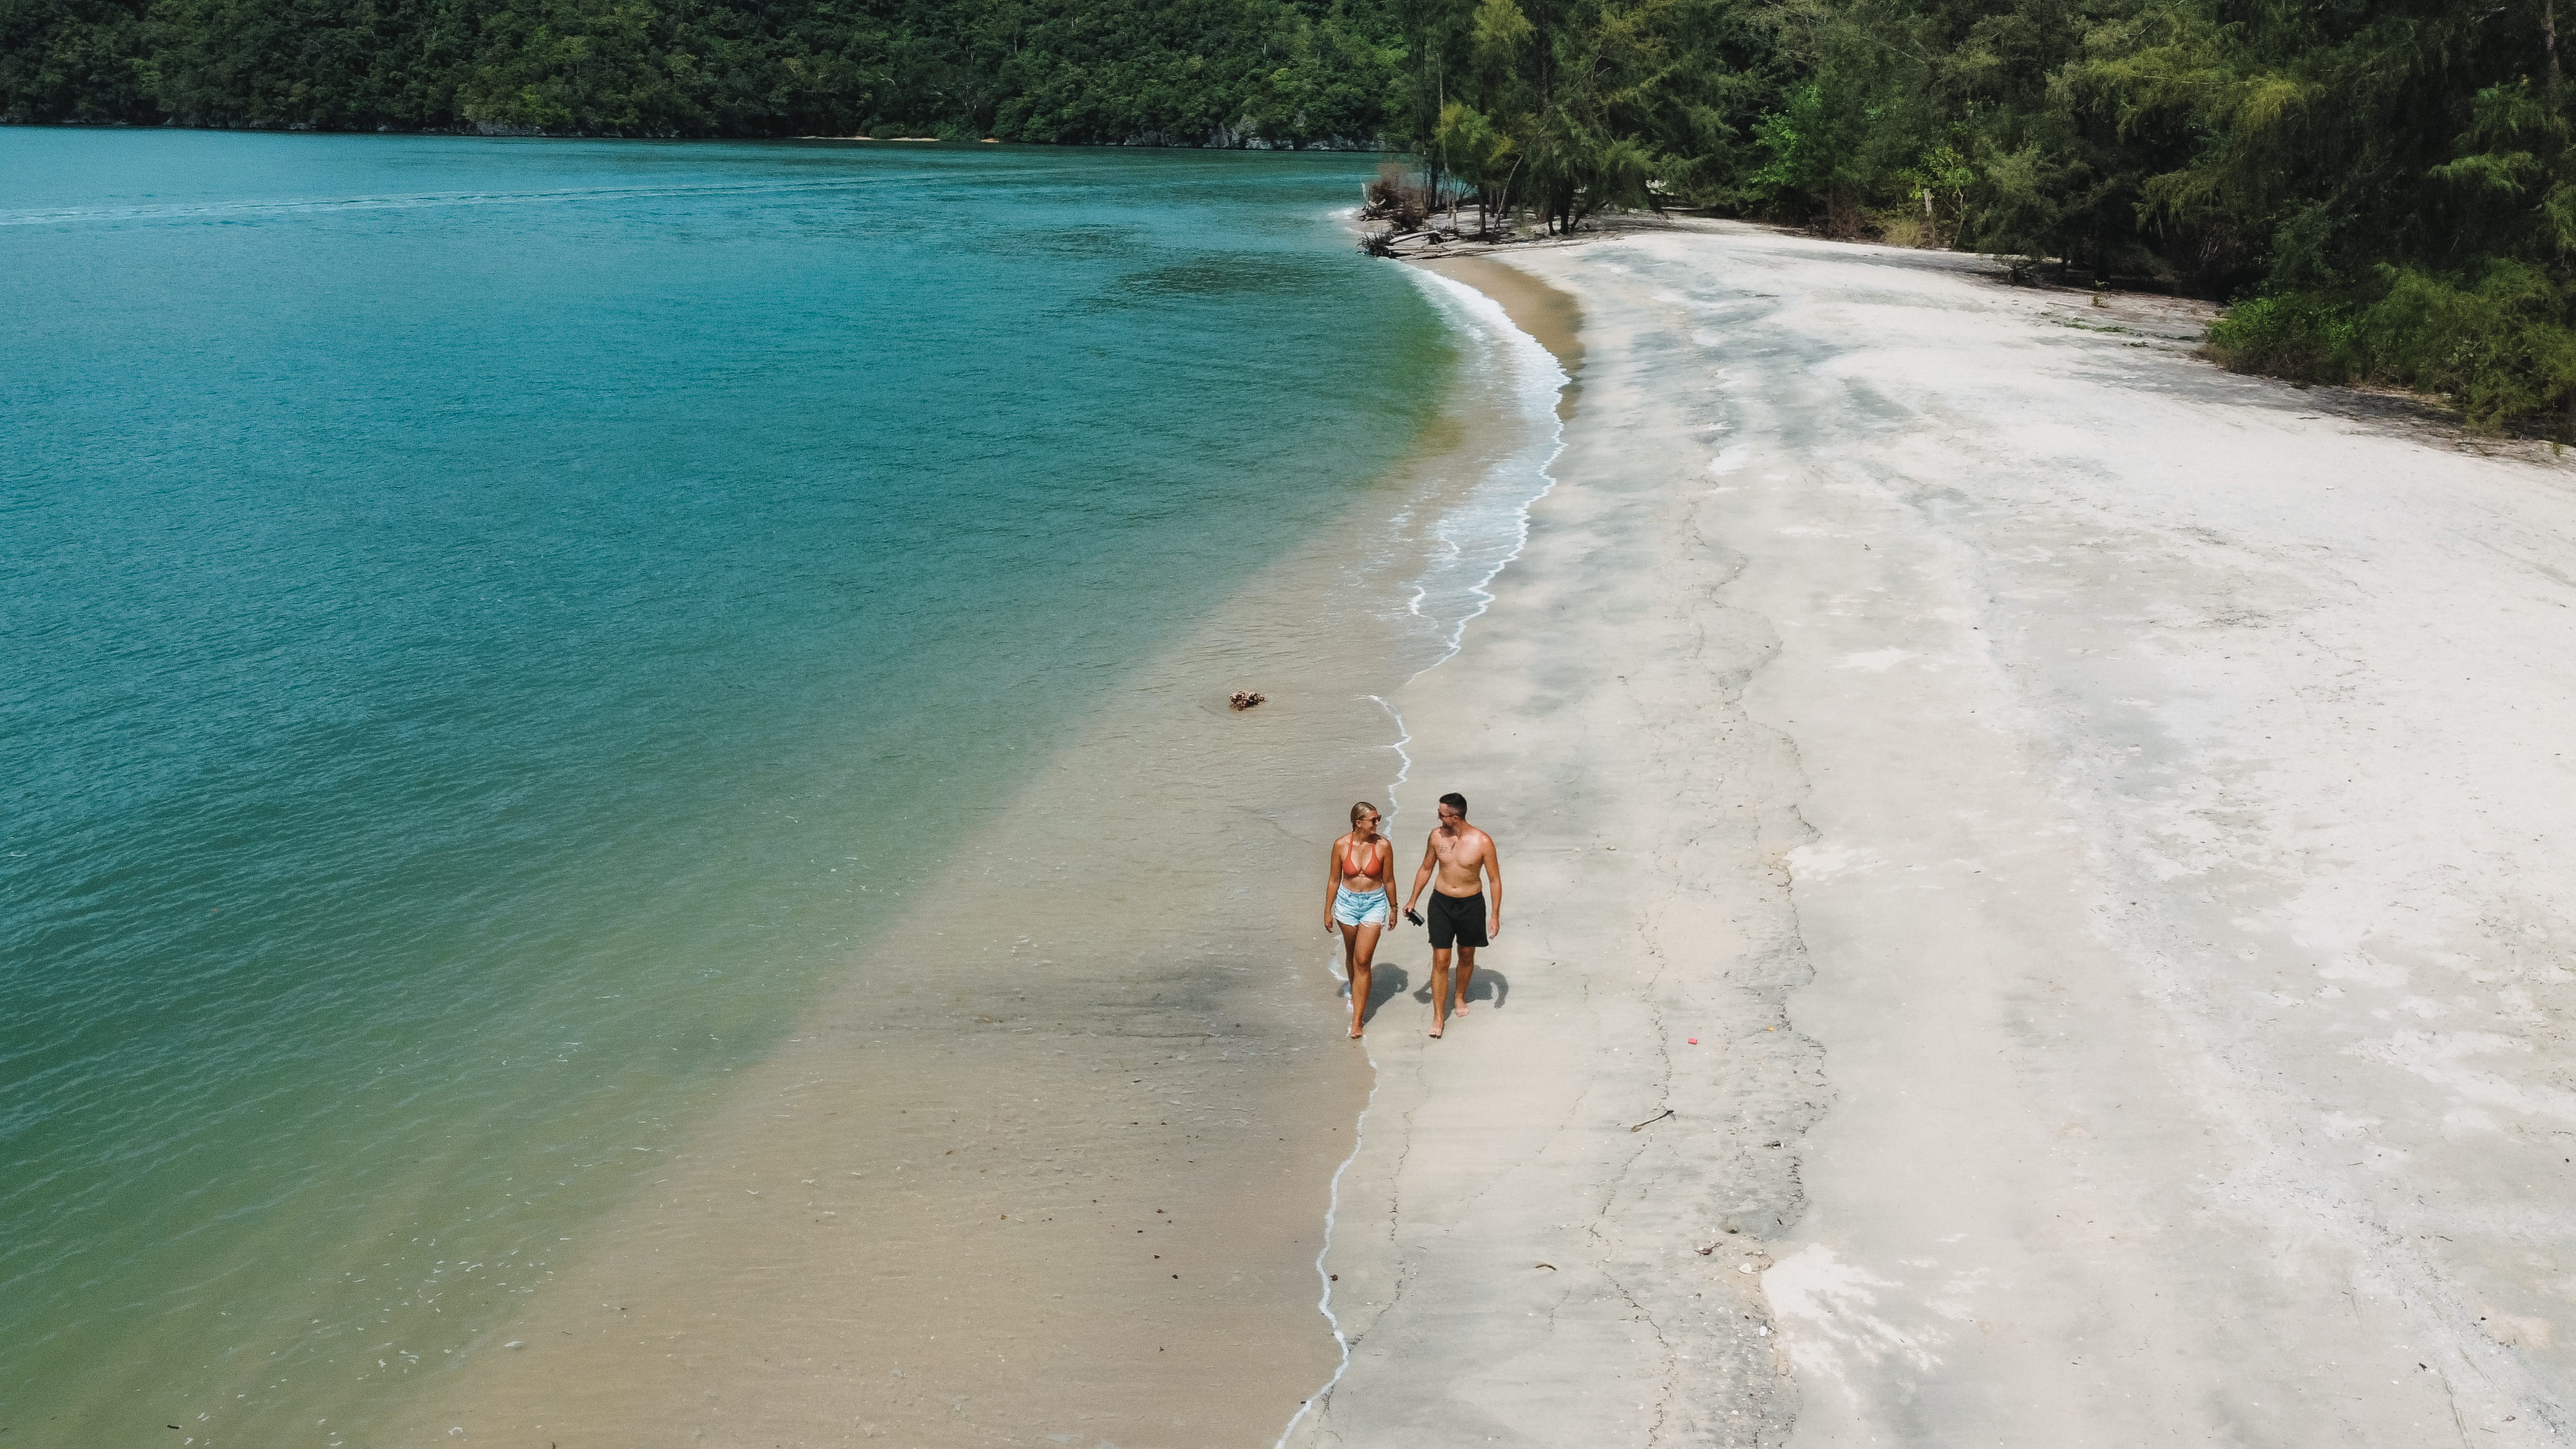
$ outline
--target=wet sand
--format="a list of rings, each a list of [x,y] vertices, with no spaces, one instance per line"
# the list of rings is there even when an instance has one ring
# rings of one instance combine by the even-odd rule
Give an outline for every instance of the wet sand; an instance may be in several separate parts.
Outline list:
[[[493,1326],[387,1443],[494,1441],[575,1449],[655,1443],[1267,1445],[1339,1363],[1316,1271],[1333,1172],[1347,1156],[1372,1079],[1363,1047],[1347,1040],[1323,922],[1324,857],[1354,799],[1382,800],[1401,763],[1381,694],[1440,653],[1439,624],[1405,607],[1447,513],[1536,422],[1462,398],[1408,467],[1131,672],[1018,799],[973,830],[894,933],[852,966],[849,986],[741,1083],[724,1111],[644,1162],[633,1200],[582,1245],[518,1321]],[[1238,714],[1225,705],[1233,689],[1260,689],[1269,702]],[[1402,970],[1380,970],[1380,995],[1405,989]]]
[[[1574,295],[1543,282],[1529,273],[1489,258],[1471,256],[1419,262],[1414,265],[1461,282],[1495,299],[1516,327],[1536,340],[1558,360],[1574,383],[1566,389],[1560,407],[1561,416],[1571,419],[1579,400],[1582,356],[1582,316]]]
[[[1125,1445],[1251,1443],[1329,1373],[1337,1351],[1311,1305],[1327,1183],[1367,1090],[1366,1063],[1338,1040],[1309,894],[1252,887],[1304,858],[1303,839],[1329,826],[1332,799],[1383,788],[1374,708],[1312,703],[1331,671],[1238,641],[1192,652],[1205,671],[1154,672],[945,869],[902,926],[857,966],[854,983],[742,1082],[726,1110],[692,1131],[520,1321],[495,1329],[397,1442],[435,1443],[457,1426],[476,1439],[558,1445],[1034,1442],[1051,1433]],[[1273,705],[1235,717],[1224,690],[1251,682],[1273,691]]]
[[[2230,376],[2188,355],[2206,308],[2007,288],[1974,258],[1829,244],[1739,225],[1687,222],[1509,258],[1581,304],[1585,390],[1527,545],[1458,655],[1396,696],[1413,736],[1405,818],[1457,788],[1505,851],[1508,905],[1469,1017],[1428,1042],[1428,1004],[1402,997],[1371,1032],[1382,1081],[1330,1255],[1352,1366],[1291,1442],[1346,1444],[2566,1444],[2576,1371],[2576,1079],[2568,1075],[2576,972],[2576,472],[2540,447],[2463,443],[2372,399]]]

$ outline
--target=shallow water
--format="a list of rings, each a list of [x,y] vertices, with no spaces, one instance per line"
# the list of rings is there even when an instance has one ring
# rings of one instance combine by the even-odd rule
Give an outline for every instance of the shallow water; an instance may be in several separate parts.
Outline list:
[[[1449,495],[1387,480],[1436,441],[1462,335],[1413,278],[1355,255],[1334,215],[1373,164],[1348,158],[790,144],[652,144],[17,130],[0,156],[0,316],[14,344],[0,375],[7,696],[0,703],[0,1154],[0,1396],[18,1443],[86,1443],[168,1423],[329,1442],[533,1295],[602,1215],[861,961],[919,888],[1130,678],[1295,541],[1354,516]],[[1429,639],[1388,584],[1380,640]]]

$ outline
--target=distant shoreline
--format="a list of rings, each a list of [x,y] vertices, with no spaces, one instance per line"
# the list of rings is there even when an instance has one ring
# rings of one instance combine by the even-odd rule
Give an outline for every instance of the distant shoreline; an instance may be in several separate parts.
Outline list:
[[[0,116],[0,126],[48,129],[166,132],[192,131],[329,135],[439,136],[472,139],[530,139],[668,141],[874,141],[968,145],[999,144],[1069,149],[1146,149],[1346,154],[1403,154],[1405,149],[1389,144],[1384,137],[1359,138],[1335,137],[1274,140],[1252,132],[1234,133],[1221,128],[1205,140],[1177,139],[1173,132],[1145,131],[1121,140],[1044,141],[995,136],[969,137],[842,135],[781,131],[588,130],[492,125],[429,127],[362,126],[334,127],[303,123],[130,122],[126,121],[38,120]]]

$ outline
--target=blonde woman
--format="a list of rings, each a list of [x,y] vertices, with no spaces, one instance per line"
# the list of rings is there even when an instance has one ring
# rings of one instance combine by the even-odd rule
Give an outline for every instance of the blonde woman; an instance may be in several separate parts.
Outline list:
[[[1332,844],[1329,863],[1326,919],[1327,931],[1341,933],[1352,1004],[1350,1039],[1361,1039],[1369,999],[1373,952],[1381,932],[1392,923],[1394,911],[1391,892],[1392,842],[1377,832],[1381,817],[1375,805],[1361,801],[1350,809],[1351,830]]]

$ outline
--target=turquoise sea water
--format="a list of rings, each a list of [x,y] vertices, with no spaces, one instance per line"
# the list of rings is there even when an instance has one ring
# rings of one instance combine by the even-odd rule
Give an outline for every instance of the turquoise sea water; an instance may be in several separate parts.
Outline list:
[[[413,1321],[506,1313],[638,1149],[663,1141],[781,1031],[918,874],[1123,667],[1302,527],[1346,507],[1420,435],[1456,358],[1434,305],[1399,272],[1356,256],[1336,219],[1375,158],[827,144],[664,144],[15,130],[0,141],[0,948],[0,1420],[16,1445],[168,1441],[215,1397],[337,1404],[359,1368],[399,1381]]]

